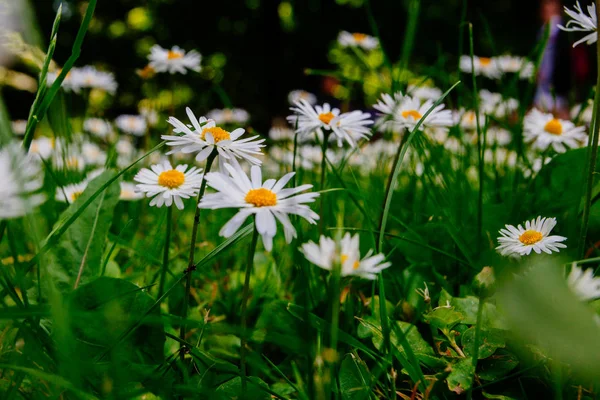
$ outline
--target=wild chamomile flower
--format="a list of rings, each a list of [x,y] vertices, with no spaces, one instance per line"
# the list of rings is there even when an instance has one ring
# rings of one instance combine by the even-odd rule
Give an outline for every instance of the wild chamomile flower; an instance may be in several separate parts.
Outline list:
[[[538,255],[542,252],[549,254],[553,252],[559,252],[559,248],[566,248],[566,244],[560,243],[567,239],[566,237],[550,235],[550,233],[557,223],[555,218],[549,218],[538,216],[537,219],[525,222],[525,229],[520,224],[516,227],[512,225],[505,225],[506,229],[502,229],[498,232],[502,235],[498,239],[499,245],[496,249],[502,256],[518,256],[529,255],[533,249]]]
[[[581,301],[589,301],[600,297],[600,278],[594,277],[593,267],[585,270],[585,271],[573,263],[569,274],[567,278],[567,282],[569,287],[577,296]]]
[[[473,73],[476,75],[481,75],[493,79],[498,79],[502,74],[499,67],[499,64],[495,58],[474,56],[472,60],[470,55],[464,55],[460,57],[459,67],[461,71],[467,73]]]
[[[84,121],[83,128],[85,131],[99,138],[103,139],[108,137],[112,132],[112,128],[109,122],[105,120],[98,118],[89,118]]]
[[[146,133],[147,129],[147,124],[146,120],[143,116],[137,115],[120,115],[115,121],[115,125],[122,131],[129,134],[140,137]]]
[[[360,47],[366,50],[372,50],[378,47],[379,43],[378,39],[372,36],[362,33],[352,33],[345,31],[341,31],[338,36],[338,43],[343,47]]]
[[[405,95],[393,114],[393,124],[412,130],[416,125],[433,105],[434,101],[430,100],[422,101],[420,99]],[[445,104],[440,104],[433,109],[420,126],[420,130],[431,127],[447,129],[453,125],[452,112],[449,110],[444,110]]]
[[[302,90],[292,90],[288,95],[288,101],[290,105],[294,105],[297,102],[301,100],[305,100],[307,102],[311,105],[315,105],[317,102],[317,98],[315,94]]]
[[[508,55],[504,55],[496,58],[498,66],[502,74],[511,73],[518,73],[520,79],[528,79],[532,77],[534,73],[534,64],[530,61],[525,58],[516,56]]]
[[[258,135],[247,138],[241,139],[242,135],[246,132],[243,128],[238,128],[230,132],[216,125],[214,121],[202,117],[198,120],[190,108],[186,108],[186,113],[192,125],[187,125],[174,117],[170,117],[168,121],[174,128],[174,133],[183,133],[179,136],[173,135],[163,135],[162,139],[167,141],[167,145],[174,148],[166,154],[172,154],[177,152],[188,153],[193,153],[197,152],[196,161],[202,161],[208,158],[208,157],[215,149],[221,158],[226,159],[219,161],[233,163],[240,159],[244,159],[253,164],[261,164],[261,160],[257,159],[254,155],[261,155],[261,148],[264,147],[263,143],[266,139],[258,139]]]
[[[371,250],[361,259],[360,255],[359,234],[352,236],[347,232],[339,243],[332,239],[324,236],[321,236],[318,244],[311,241],[302,245],[300,250],[310,262],[326,270],[332,270],[336,264],[341,264],[341,276],[357,276],[366,279],[372,280],[376,279],[378,273],[392,265],[390,262],[384,262],[385,256],[382,254],[373,255],[373,250]]]
[[[83,171],[87,164],[85,159],[79,152],[69,149],[71,150],[63,152],[59,151],[54,153],[52,159],[53,165],[56,169],[60,169],[68,171]]]
[[[376,121],[375,126],[383,131],[391,131],[395,133],[400,133],[404,128],[403,126],[395,122],[394,117],[397,110],[404,98],[403,92],[397,92],[392,95],[385,93],[381,93],[381,99],[372,107],[376,110],[380,112],[379,118]]]
[[[149,61],[149,65],[156,73],[168,72],[171,74],[179,73],[186,74],[188,69],[197,72],[201,71],[201,55],[194,50],[187,52],[177,46],[172,47],[170,50],[165,49],[158,45],[154,45],[148,57]]]
[[[100,89],[112,94],[116,92],[118,86],[113,73],[101,71],[92,66],[86,66],[81,68],[76,68],[72,70],[73,79],[77,81],[77,85],[79,88]]]
[[[293,141],[294,139],[295,131],[289,127],[283,126],[273,126],[269,131],[268,135],[271,140],[276,141]]]
[[[227,173],[208,173],[206,177],[208,185],[218,192],[204,195],[198,207],[207,209],[238,208],[239,212],[223,226],[219,234],[225,237],[229,237],[235,233],[249,216],[254,214],[257,232],[261,235],[264,246],[267,251],[272,251],[273,239],[277,232],[277,220],[283,225],[286,242],[290,243],[296,236],[296,231],[288,215],[298,215],[305,219],[311,224],[315,224],[320,217],[305,204],[313,202],[320,194],[314,192],[299,194],[313,187],[309,184],[293,188],[283,189],[295,173],[288,173],[278,180],[270,179],[263,181],[260,167],[252,165],[250,177],[242,170],[226,163],[224,166]]]
[[[106,153],[96,144],[91,142],[84,142],[81,146],[81,154],[84,160],[85,164],[92,165],[104,165],[106,161],[107,157]]]
[[[57,187],[55,197],[57,201],[61,202],[65,202],[71,204],[76,201],[86,189],[89,181],[89,178],[83,181],[75,184],[70,184],[63,187]]]
[[[583,10],[578,0],[573,10],[571,10],[565,6],[563,11],[572,19],[567,22],[566,26],[558,25],[558,28],[564,31],[575,32],[592,32],[573,44],[573,47],[584,42],[589,45],[590,45],[596,42],[598,38],[597,27],[597,23],[596,6],[595,2],[587,6],[587,15]]]
[[[495,93],[484,89],[479,92],[480,108],[485,114],[493,116],[497,118],[503,118],[516,111],[519,105],[518,99],[510,98],[505,98],[499,93]]]
[[[311,106],[306,100],[301,100],[295,104],[296,107],[289,108],[295,113],[287,117],[288,122],[295,127],[297,126],[296,132],[301,135],[308,135],[315,132],[319,135],[323,135],[323,131],[329,131],[333,132],[341,147],[343,139],[354,147],[358,139],[370,137],[372,133],[368,125],[374,124],[369,114],[361,111],[354,111],[341,114],[339,109],[333,108],[327,103],[321,105]]]
[[[587,125],[591,124],[594,109],[593,102],[590,98],[587,103],[578,104],[573,107],[570,112],[570,116],[572,120],[577,120],[586,124]],[[583,111],[582,109],[583,106]]]
[[[442,92],[439,88],[425,85],[421,85],[417,86],[412,84],[407,87],[407,93],[412,96],[422,100],[434,100],[434,101],[438,99],[442,96]]]
[[[35,154],[43,159],[47,159],[51,156],[54,151],[55,147],[55,139],[42,136],[37,139],[32,140],[29,150],[29,154]]]
[[[214,120],[216,124],[238,124],[242,125],[247,123],[249,119],[249,114],[246,110],[238,108],[231,109],[214,109],[208,112],[206,116],[209,119]]]
[[[7,219],[20,217],[26,214],[45,201],[45,195],[33,193],[42,188],[43,182],[43,172],[40,166],[39,160],[33,156],[25,154],[19,144],[15,142],[7,145],[0,149],[0,174],[3,178],[2,189],[0,192],[0,219]]]
[[[201,168],[192,167],[188,170],[187,165],[179,165],[174,169],[167,160],[160,164],[152,165],[150,169],[144,168],[139,171],[134,178],[137,183],[138,191],[145,193],[148,198],[153,197],[149,205],[159,207],[165,206],[170,207],[174,202],[179,210],[184,208],[183,200],[197,195],[202,182],[203,177]]]
[[[11,126],[13,131],[15,135],[22,136],[25,134],[27,125],[27,121],[25,120],[16,120],[11,122]]]
[[[466,110],[462,109],[453,113],[453,117],[454,123],[459,125],[463,130],[470,131],[475,131],[477,128],[477,113],[473,110]],[[480,112],[479,117],[479,124],[482,129],[485,125],[485,114]]]
[[[72,68],[67,74],[62,82],[61,87],[64,91],[71,92],[79,93],[81,86],[81,80],[77,78],[77,68]],[[52,86],[60,74],[63,69],[59,69],[55,71],[48,71],[46,77],[46,83],[48,87]]]
[[[552,114],[544,113],[534,108],[524,119],[524,138],[526,142],[532,142],[534,148],[544,151],[551,146],[556,152],[561,153],[565,152],[568,148],[575,148],[579,147],[586,142],[587,138],[584,126],[576,127],[572,122],[555,118]]]
[[[142,192],[138,191],[135,183],[122,181],[120,184],[120,194],[119,199],[125,201],[133,201],[143,199],[144,195]]]

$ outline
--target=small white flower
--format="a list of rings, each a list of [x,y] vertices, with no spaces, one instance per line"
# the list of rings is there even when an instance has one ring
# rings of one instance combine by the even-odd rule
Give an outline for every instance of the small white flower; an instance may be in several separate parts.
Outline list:
[[[594,107],[593,106],[593,102],[590,98],[587,103],[575,105],[571,110],[570,114],[571,120],[575,120],[579,117],[578,121],[585,123],[586,125],[590,125],[592,120]],[[584,107],[583,111],[580,110]]]
[[[434,101],[430,100],[422,101],[416,98],[409,96],[404,96],[401,102],[396,109],[393,116],[393,124],[401,126],[411,131],[415,128],[416,124],[420,121],[433,105]],[[452,112],[449,110],[444,110],[445,104],[440,104],[433,109],[420,126],[420,130],[424,130],[425,128],[432,127],[447,129],[453,125]]]
[[[589,301],[600,297],[600,278],[594,277],[593,268],[589,268],[584,271],[574,263],[573,263],[569,274],[567,278],[567,282],[572,292],[576,294],[579,299],[583,301]]]
[[[173,74],[177,73],[186,74],[188,69],[197,72],[201,71],[201,55],[194,50],[186,53],[185,51],[177,46],[172,47],[170,50],[165,49],[158,45],[154,45],[151,49],[151,52],[148,57],[149,61],[150,61],[149,66],[159,73],[166,72]]]
[[[288,122],[295,127],[297,126],[296,132],[301,135],[308,135],[315,132],[319,135],[323,135],[323,130],[333,132],[340,146],[344,140],[353,147],[356,146],[356,142],[362,138],[369,138],[372,134],[371,130],[367,126],[373,124],[369,114],[361,111],[354,111],[341,114],[339,109],[333,108],[327,103],[321,105],[311,106],[306,100],[301,100],[295,104],[296,107],[289,108],[295,113],[287,117]]]
[[[81,154],[84,158],[85,164],[92,165],[104,165],[106,161],[107,157],[106,153],[97,145],[94,143],[88,142],[84,142],[81,147]]]
[[[27,121],[25,120],[16,120],[11,122],[11,126],[14,133],[19,136],[23,136],[25,134],[27,125]]]
[[[288,215],[297,215],[305,219],[311,224],[315,224],[319,217],[306,203],[312,203],[320,194],[312,192],[299,194],[304,191],[313,187],[309,184],[293,188],[283,188],[294,176],[294,172],[286,174],[280,180],[270,179],[263,181],[261,169],[257,166],[251,166],[251,178],[239,168],[235,168],[231,165],[225,164],[226,173],[209,173],[206,177],[208,185],[217,191],[217,193],[204,195],[198,207],[210,209],[231,208],[239,208],[238,213],[225,224],[219,232],[220,236],[229,237],[235,233],[249,216],[254,214],[257,232],[261,235],[264,246],[267,251],[271,251],[274,238],[277,232],[277,220],[283,225],[286,242],[290,243],[296,236],[296,231],[290,220]]]
[[[571,32],[592,32],[573,44],[574,47],[581,43],[586,42],[586,44],[590,45],[596,42],[598,38],[597,27],[597,23],[596,6],[595,2],[587,6],[587,15],[583,10],[578,0],[572,11],[565,6],[563,11],[572,19],[567,22],[566,26],[558,25],[559,29]]]
[[[246,130],[238,128],[230,132],[220,127],[216,126],[215,122],[204,117],[197,119],[190,108],[186,108],[187,115],[192,125],[186,125],[174,117],[170,117],[168,121],[174,128],[174,133],[183,133],[179,136],[173,135],[163,135],[162,139],[167,141],[167,145],[174,148],[166,154],[172,154],[178,152],[187,153],[198,153],[196,156],[196,161],[204,161],[216,149],[220,157],[220,162],[226,162],[234,163],[239,159],[244,159],[253,164],[260,164],[261,160],[257,159],[254,155],[261,155],[261,148],[264,147],[263,143],[266,139],[258,139],[258,135],[241,139]]]
[[[294,141],[295,132],[293,129],[283,126],[273,126],[269,131],[269,136],[271,140],[276,141]]]
[[[20,217],[26,214],[45,201],[45,195],[33,193],[42,188],[43,182],[43,172],[40,166],[39,160],[30,155],[24,153],[19,143],[14,142],[7,145],[0,149],[0,174],[3,178],[2,187],[0,191],[0,219],[7,219]]]
[[[315,105],[317,102],[317,96],[312,93],[302,90],[292,90],[288,95],[288,101],[290,105],[294,105],[297,101],[303,100],[307,101],[310,105]]]
[[[454,111],[453,116],[454,123],[459,125],[463,130],[471,131],[475,131],[477,128],[477,118],[476,120],[477,113],[473,110],[466,110],[462,109],[459,111]],[[482,129],[485,125],[485,115],[483,112],[479,114],[479,125]]]
[[[345,31],[341,31],[338,36],[338,43],[343,47],[360,47],[366,50],[372,50],[378,47],[379,43],[378,39],[372,36],[362,33],[352,33]]]
[[[584,126],[576,127],[571,121],[567,121],[555,118],[552,114],[543,113],[536,109],[532,109],[525,117],[524,122],[524,140],[527,142],[532,142],[534,148],[544,151],[551,146],[557,153],[562,153],[567,150],[566,145],[570,148],[575,148],[579,147],[586,142],[587,138]]]
[[[84,121],[83,127],[85,131],[90,133],[95,136],[103,139],[108,137],[112,132],[112,128],[109,122],[99,118],[89,118]]]
[[[321,236],[318,244],[311,241],[302,245],[300,250],[310,262],[324,269],[332,271],[336,264],[341,265],[341,276],[357,276],[366,279],[372,280],[376,279],[378,273],[392,265],[390,262],[384,262],[385,256],[382,254],[373,255],[373,250],[371,250],[361,259],[360,255],[359,234],[352,236],[346,232],[340,243],[336,243],[333,239]]]
[[[74,68],[72,72],[73,75],[72,79],[76,81],[76,86],[80,88],[100,89],[112,94],[116,92],[118,85],[113,74],[109,72],[100,71],[92,66],[86,66],[82,68]]]
[[[503,55],[496,58],[499,68],[502,73],[518,73],[521,79],[528,79],[532,77],[534,72],[534,64],[530,61],[525,58],[520,57],[516,56],[507,55]]]
[[[153,126],[152,127],[157,125],[159,121],[159,115],[157,111],[157,110],[151,108],[145,107],[140,107],[139,110],[140,115],[144,117],[146,120],[149,126]]]
[[[63,90],[68,92],[72,91],[78,94],[81,88],[81,81],[77,75],[77,68],[72,68],[67,74],[62,83],[61,87]],[[60,69],[56,71],[48,71],[46,77],[46,83],[48,87],[52,86],[62,71]]]
[[[443,93],[439,88],[423,85],[419,86],[413,85],[409,85],[407,89],[408,94],[419,99],[424,100],[431,100],[435,101],[441,97]]]
[[[556,224],[556,219],[538,216],[537,219],[525,222],[525,229],[520,224],[516,227],[512,225],[505,225],[506,229],[502,229],[498,232],[502,235],[498,239],[499,245],[496,249],[504,256],[518,256],[529,255],[533,249],[538,255],[542,252],[549,254],[553,252],[559,252],[559,248],[566,248],[565,244],[561,243],[568,238],[554,235],[549,235]]]
[[[504,118],[519,108],[519,101],[513,98],[504,99],[501,94],[491,92],[485,89],[484,89],[479,92],[480,100],[480,108],[485,114],[497,117],[498,118]]]
[[[149,206],[156,206],[160,208],[164,205],[170,207],[174,202],[178,209],[183,209],[184,205],[182,199],[186,199],[197,195],[202,182],[203,176],[200,168],[193,167],[188,170],[186,165],[179,165],[174,169],[168,161],[165,161],[161,164],[152,165],[150,169],[144,168],[139,171],[133,179],[138,182],[137,189],[141,192],[145,193],[148,198],[153,197]]]
[[[87,187],[89,181],[87,179],[77,184],[70,184],[66,186],[62,187],[57,187],[55,197],[57,201],[64,202],[71,204],[76,201],[79,196],[84,192]]]
[[[68,151],[64,152],[55,152],[52,159],[54,167],[58,169],[63,169],[69,171],[83,171],[87,164],[85,159],[78,152],[72,151]]]
[[[404,99],[404,95],[400,92],[397,92],[392,95],[385,93],[381,93],[381,99],[372,107],[381,113],[375,124],[377,128],[383,131],[390,131],[396,133],[400,133],[405,128],[401,124],[397,124],[394,119],[397,110]]]
[[[481,75],[492,79],[496,79],[500,78],[502,74],[500,70],[498,61],[494,58],[474,56],[472,60],[470,55],[464,55],[460,57],[459,67],[461,71],[467,73],[472,73],[473,69],[476,75]]]
[[[208,112],[206,118],[214,120],[216,124],[238,124],[242,125],[247,123],[249,119],[249,114],[246,110],[238,108],[231,109],[214,109]]]
[[[120,182],[120,195],[119,199],[125,201],[133,201],[142,199],[145,195],[143,193],[137,190],[136,184],[130,182],[126,182],[122,181],[124,182]]]
[[[32,140],[29,151],[30,154],[35,154],[39,155],[43,160],[47,159],[51,156],[54,151],[55,147],[55,140],[47,137],[40,137],[40,138]]]
[[[134,135],[139,137],[144,136],[147,130],[147,126],[146,119],[139,115],[120,115],[115,121],[116,126],[122,131],[126,133]]]

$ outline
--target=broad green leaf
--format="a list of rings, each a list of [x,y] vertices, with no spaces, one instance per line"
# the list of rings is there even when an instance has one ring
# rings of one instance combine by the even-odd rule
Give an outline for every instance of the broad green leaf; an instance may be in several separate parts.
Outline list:
[[[479,341],[478,359],[485,359],[491,356],[499,348],[504,348],[506,345],[503,332],[497,329],[492,329],[490,330],[481,330]],[[475,339],[475,335],[476,327],[474,326],[463,333],[460,337],[464,353],[469,356],[472,356]]]
[[[516,399],[518,398],[509,396],[492,394],[485,391],[483,391],[483,394],[486,399],[495,400],[518,400]]]
[[[347,354],[342,361],[338,377],[342,398],[343,399],[357,400],[362,399],[367,399],[370,392],[370,375],[366,365],[364,362],[353,354]]]
[[[251,380],[247,384],[246,392],[242,392],[242,384],[241,377],[236,377],[224,383],[217,388],[215,392],[214,400],[223,400],[240,399],[244,398],[248,399],[265,400],[270,400],[272,397],[264,388],[268,390],[268,385],[260,379],[251,376]]]
[[[456,311],[452,308],[440,307],[427,314],[424,315],[424,319],[428,322],[434,327],[441,329],[450,329],[464,319],[464,315],[460,312]]]
[[[488,381],[494,381],[503,377],[515,368],[516,368],[519,363],[518,359],[515,355],[504,349],[499,349],[490,357],[484,360],[478,361],[478,370],[477,374],[480,379]]]
[[[447,384],[449,389],[457,394],[461,394],[471,388],[473,379],[474,370],[471,358],[464,358],[450,366],[450,373],[447,378]]]

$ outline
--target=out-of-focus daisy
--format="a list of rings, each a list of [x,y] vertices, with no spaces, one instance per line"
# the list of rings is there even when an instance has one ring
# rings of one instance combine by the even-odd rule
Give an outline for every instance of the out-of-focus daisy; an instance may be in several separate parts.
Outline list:
[[[77,93],[81,90],[81,81],[78,77],[76,72],[77,70],[76,68],[72,68],[67,74],[62,83],[61,88],[65,91],[69,92],[70,91]],[[61,69],[55,71],[48,71],[46,77],[46,83],[48,87],[52,86],[52,85],[56,80],[61,73]]]
[[[461,110],[457,112],[455,111],[453,115],[454,123],[459,125],[463,130],[472,131],[477,130],[477,113],[473,110],[465,110],[461,109]],[[482,129],[485,125],[485,114],[480,112],[479,117],[479,125]]]
[[[100,89],[112,94],[116,92],[118,85],[113,74],[109,72],[100,71],[92,66],[87,66],[72,70],[73,79],[77,81],[80,88]]]
[[[186,74],[188,69],[197,72],[201,71],[201,54],[194,50],[187,52],[177,46],[172,47],[170,50],[165,49],[158,45],[154,45],[151,49],[149,56],[149,66],[159,73],[166,72],[173,74],[177,73]]]
[[[269,131],[269,136],[271,140],[276,141],[293,141],[294,139],[295,131],[289,127],[283,126],[273,126]]]
[[[361,259],[360,255],[359,238],[358,234],[352,236],[348,233],[346,233],[339,244],[333,239],[321,236],[318,244],[311,241],[302,245],[300,250],[310,262],[324,269],[332,271],[336,264],[341,265],[341,276],[357,276],[366,279],[372,280],[376,279],[378,273],[392,265],[390,262],[385,262],[385,256],[382,254],[373,255],[373,250],[371,250]]]
[[[302,90],[292,90],[288,95],[288,101],[290,105],[294,105],[297,102],[301,100],[305,100],[307,102],[311,105],[315,105],[317,102],[317,96],[312,93]]]
[[[7,145],[0,149],[0,174],[2,177],[2,190],[0,190],[0,219],[7,219],[21,217],[45,201],[45,196],[36,192],[43,186],[43,172],[40,166],[39,159],[36,160],[32,155],[25,154],[19,144],[15,142]]]
[[[427,100],[423,102],[419,99],[409,96],[404,96],[402,100],[396,109],[393,118],[393,124],[412,130],[434,104],[433,100]],[[452,112],[449,110],[444,110],[445,104],[438,104],[432,111],[423,122],[419,128],[422,130],[428,127],[433,127],[446,129],[453,125]]]
[[[443,94],[441,89],[435,87],[424,85],[417,86],[415,85],[409,85],[407,89],[407,94],[422,100],[436,100],[440,98]]]
[[[369,125],[373,124],[369,114],[361,111],[354,111],[341,114],[339,109],[333,108],[327,103],[321,105],[312,106],[304,100],[300,100],[290,109],[295,113],[287,117],[289,123],[293,126],[297,126],[296,132],[301,135],[308,135],[315,132],[323,136],[323,131],[332,131],[335,135],[341,147],[343,139],[353,147],[356,145],[356,141],[362,138],[368,138],[372,134]]]
[[[341,31],[338,36],[338,42],[341,46],[346,47],[360,47],[366,50],[372,50],[378,47],[379,43],[378,39],[372,36],[362,33],[352,33],[345,31]]]
[[[600,297],[600,278],[594,277],[593,268],[589,268],[584,271],[574,263],[573,263],[569,274],[567,280],[568,285],[574,294],[576,294],[579,299],[583,301],[589,301]]]
[[[593,102],[590,98],[587,103],[582,104],[578,104],[573,107],[570,112],[570,116],[572,120],[577,120],[584,123],[588,125],[591,124],[592,119],[593,115]]]
[[[116,126],[122,131],[126,133],[134,135],[139,137],[144,136],[147,130],[147,126],[146,119],[139,115],[120,115],[115,121]]]
[[[201,168],[192,167],[188,170],[186,165],[179,165],[174,169],[168,161],[165,161],[161,164],[152,165],[150,169],[144,168],[139,171],[133,179],[138,182],[137,189],[141,192],[145,193],[148,198],[153,197],[149,205],[161,208],[164,204],[169,208],[174,202],[179,210],[185,208],[182,199],[186,199],[197,195],[202,182],[203,177]]]
[[[139,110],[140,115],[144,117],[146,120],[148,125],[153,127],[157,125],[159,121],[159,115],[156,109],[151,108],[147,107],[140,107]]]
[[[476,75],[481,75],[489,78],[496,79],[500,78],[501,74],[500,70],[499,65],[496,59],[488,57],[482,57],[474,56],[472,61],[471,56],[467,55],[460,56],[459,66],[462,72],[468,73],[472,73],[473,70]]]
[[[99,118],[89,118],[84,121],[83,127],[85,131],[90,133],[95,136],[103,139],[108,137],[111,132],[112,132],[112,128],[109,122]]]
[[[136,149],[128,137],[124,137],[119,139],[115,145],[115,149],[118,155],[117,160],[117,165],[121,168],[128,166],[134,159],[137,153]]]
[[[242,125],[247,123],[249,119],[249,113],[245,110],[238,108],[231,109],[214,109],[208,112],[206,118],[214,120],[216,124],[240,124]]]
[[[597,27],[597,23],[596,6],[595,2],[587,6],[587,15],[583,10],[578,0],[573,10],[571,10],[565,6],[563,11],[572,19],[567,22],[566,26],[558,25],[559,29],[571,32],[592,32],[573,44],[574,47],[581,43],[585,42],[586,44],[590,45],[596,42],[598,38]]]
[[[106,161],[107,157],[106,153],[97,145],[94,143],[86,142],[81,145],[81,154],[84,159],[86,164],[91,165],[104,165]]]
[[[294,175],[293,171],[285,175],[279,180],[269,179],[263,182],[261,170],[259,166],[252,166],[250,179],[241,169],[225,164],[226,173],[209,173],[206,177],[208,185],[217,191],[217,193],[204,195],[198,207],[210,209],[229,208],[238,208],[239,212],[223,226],[219,234],[225,237],[229,237],[235,233],[249,216],[254,214],[257,232],[261,235],[264,246],[267,251],[271,251],[273,239],[277,232],[277,220],[283,225],[286,240],[289,244],[296,235],[296,231],[290,220],[288,215],[297,215],[302,217],[310,223],[315,224],[319,217],[306,203],[311,203],[318,197],[319,193],[300,193],[311,188],[310,184],[302,185],[298,187],[283,189]]]
[[[511,142],[512,138],[512,134],[507,130],[503,128],[494,126],[495,127],[489,127],[486,132],[486,141],[488,145],[506,146]]]
[[[167,141],[167,145],[174,148],[166,154],[172,154],[180,151],[184,153],[197,153],[196,158],[197,161],[203,161],[216,149],[220,157],[224,159],[228,162],[234,162],[238,159],[244,159],[254,164],[259,164],[262,162],[253,155],[260,155],[265,139],[258,139],[258,135],[247,138],[241,139],[242,135],[246,132],[243,128],[238,128],[230,132],[216,125],[214,121],[208,120],[204,117],[197,119],[190,108],[186,108],[186,112],[191,124],[189,126],[183,123],[175,117],[170,117],[168,121],[174,128],[174,133],[184,133],[180,136],[170,135],[163,135],[162,139]]]
[[[71,204],[76,201],[79,197],[85,190],[87,186],[89,181],[87,179],[79,183],[67,185],[63,187],[57,187],[56,191],[56,195],[55,197],[57,201],[64,202]]]
[[[83,171],[87,165],[86,161],[82,155],[77,152],[73,150],[62,152],[58,151],[54,153],[52,159],[54,167],[58,169],[62,169],[72,171]]]
[[[518,73],[521,79],[528,79],[532,77],[534,72],[534,64],[530,61],[525,58],[516,56],[507,55],[503,55],[496,58],[499,68],[502,73]]]
[[[142,199],[144,196],[143,192],[138,191],[135,183],[129,182],[120,182],[120,195],[119,199],[125,201],[133,201]]]
[[[499,245],[496,249],[504,256],[518,256],[529,255],[533,249],[538,255],[542,252],[549,254],[553,252],[559,252],[561,248],[566,248],[566,244],[560,243],[567,239],[566,237],[550,235],[550,233],[557,223],[555,218],[544,218],[538,215],[537,219],[525,222],[525,229],[520,224],[516,227],[512,225],[505,225],[506,229],[502,229],[498,232],[502,235],[498,239]]]
[[[47,159],[51,156],[54,151],[55,147],[55,140],[47,137],[40,137],[40,138],[32,140],[29,151],[31,154],[35,154],[39,155],[43,159]]]
[[[500,93],[495,93],[484,89],[479,92],[480,108],[485,114],[497,117],[498,118],[504,118],[513,112],[518,109],[519,104],[518,100],[511,98],[503,98]]]
[[[16,120],[11,122],[11,126],[14,133],[15,134],[19,136],[23,136],[25,134],[27,125],[27,121],[25,120]]]
[[[547,113],[543,113],[536,109],[532,109],[525,117],[524,122],[524,137],[525,141],[533,143],[533,147],[540,150],[546,150],[550,145],[557,153],[562,153],[567,150],[566,145],[570,148],[575,148],[579,147],[586,142],[587,138],[584,126],[576,127],[572,122],[555,118],[552,114]]]
[[[380,116],[376,121],[375,126],[381,130],[386,131],[388,130],[397,133],[401,132],[404,128],[403,126],[395,123],[394,118],[396,111],[404,99],[404,95],[400,92],[397,92],[392,95],[385,93],[381,93],[381,99],[372,107],[376,110],[380,112]]]

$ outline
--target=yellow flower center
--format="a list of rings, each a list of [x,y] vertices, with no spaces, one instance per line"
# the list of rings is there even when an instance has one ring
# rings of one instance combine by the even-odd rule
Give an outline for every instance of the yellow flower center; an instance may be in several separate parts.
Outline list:
[[[355,41],[360,43],[360,42],[364,41],[367,37],[367,35],[363,33],[353,33],[352,35]]]
[[[167,58],[170,60],[172,60],[179,59],[183,57],[183,55],[181,52],[169,50],[167,54]]]
[[[405,110],[407,111],[403,111],[401,115],[404,118],[412,117],[415,121],[419,120],[423,117],[422,116],[417,110]]]
[[[79,166],[79,159],[76,157],[71,157],[66,160],[66,166],[69,168],[78,168]]]
[[[484,66],[489,66],[487,65],[491,64],[492,59],[487,57],[480,57],[479,60],[481,65]]]
[[[80,197],[83,192],[81,191],[76,191],[71,194],[71,200],[72,202],[76,201],[78,197]]]
[[[335,116],[332,112],[326,112],[328,113],[323,113],[319,114],[319,120],[324,123],[328,125]]]
[[[563,130],[562,124],[561,124],[560,120],[559,120],[555,118],[546,123],[544,130],[548,133],[556,135],[561,135]]]
[[[342,254],[341,257],[341,263],[343,264],[348,260],[349,256],[344,254]],[[360,263],[358,260],[353,263],[353,269],[355,270],[359,268],[360,264]]]
[[[217,143],[223,140],[230,140],[230,133],[227,131],[219,127],[213,127],[205,128],[202,130],[201,139],[205,141],[206,133],[211,133],[215,143]]]
[[[540,232],[531,230],[528,230],[519,236],[519,241],[524,244],[527,245],[532,245],[542,240],[543,236]]]
[[[158,178],[158,184],[164,187],[169,187],[167,188],[174,189],[180,187],[185,181],[185,175],[181,172],[177,170],[173,169],[174,170],[165,171],[160,174]]]
[[[476,115],[472,112],[469,112],[467,115],[467,121],[470,123],[474,122],[475,116]]]
[[[252,204],[257,207],[272,206],[277,205],[277,197],[275,193],[268,189],[264,188],[257,189],[253,189],[248,192],[245,197],[245,201],[250,204]]]

